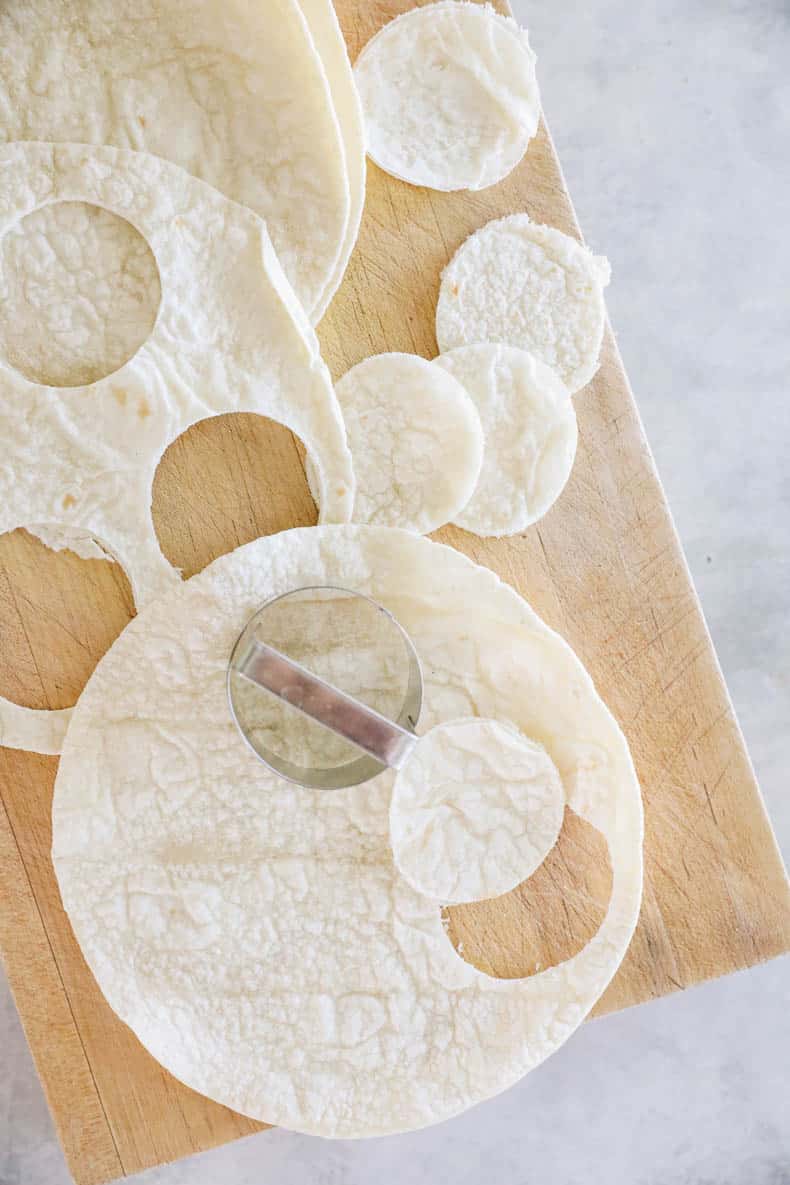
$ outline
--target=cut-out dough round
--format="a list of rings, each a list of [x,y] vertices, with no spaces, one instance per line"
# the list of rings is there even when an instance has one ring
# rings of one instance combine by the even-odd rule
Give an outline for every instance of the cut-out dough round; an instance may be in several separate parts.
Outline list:
[[[552,370],[525,350],[491,343],[461,347],[437,358],[434,363],[454,376],[466,388],[479,412],[485,438],[485,451],[480,477],[471,499],[453,521],[458,525],[481,536],[514,535],[540,519],[559,497],[571,473],[576,452],[578,432],[575,411],[568,390]]]
[[[443,272],[436,317],[436,335],[442,354],[460,346],[482,342],[501,342],[524,348],[556,371],[572,394],[584,386],[597,372],[605,321],[604,289],[610,281],[610,267],[605,257],[595,256],[576,240],[551,227],[533,223],[526,214],[517,214],[487,223],[464,242]]]
[[[506,177],[521,159],[537,129],[540,115],[540,100],[535,71],[535,58],[526,33],[513,21],[480,4],[445,0],[403,13],[384,27],[365,47],[356,62],[355,73],[365,116],[368,153],[378,166],[404,181],[440,190],[483,189]]]
[[[366,166],[365,133],[362,109],[348,54],[347,45],[338,21],[332,0],[298,0],[324,67],[342,139],[349,192],[349,208],[348,223],[333,274],[313,318],[317,321],[330,302],[342,280],[358,237],[366,195]]]
[[[547,752],[505,722],[470,718],[439,724],[420,739],[412,755],[395,778],[390,809],[390,834],[396,867],[415,890],[444,904],[471,902],[505,894],[532,874],[553,847],[562,826],[566,798],[559,772]]]
[[[512,589],[459,553],[407,532],[349,525],[288,531],[236,549],[141,611],[101,661],[76,706],[61,760],[53,802],[53,858],[62,898],[83,953],[110,1005],[163,1065],[187,1085],[243,1113],[294,1129],[334,1137],[372,1136],[420,1127],[452,1116],[514,1083],[568,1038],[609,983],[631,939],[640,904],[642,812],[639,788],[625,739],[576,656]],[[524,980],[492,979],[458,957],[444,929],[439,904],[414,892],[394,867],[389,837],[390,772],[356,788],[329,792],[298,789],[274,776],[252,754],[230,718],[226,689],[227,658],[243,625],[263,602],[290,589],[318,584],[352,588],[382,602],[409,631],[422,660],[426,686],[421,728],[470,714],[508,721],[545,748],[560,772],[569,807],[605,835],[610,851],[612,887],[608,913],[592,940],[574,957]]]
[[[369,357],[348,371],[334,387],[345,420],[357,487],[352,520],[370,525],[398,527],[424,535],[452,520],[471,497],[479,477],[484,451],[484,438],[478,414],[467,392],[454,378],[415,354],[389,353]],[[308,465],[308,479],[313,490],[315,482]]]
[[[261,218],[168,162],[140,153],[75,145],[14,144],[0,146],[0,237],[43,204],[82,201],[108,210],[136,228],[153,252],[162,286],[157,322],[146,342],[119,371],[87,387],[54,388],[37,385],[0,361],[0,436],[5,443],[0,469],[0,533],[36,523],[48,523],[47,541],[57,538],[57,526],[66,527],[65,541],[87,533],[126,569],[138,607],[180,579],[160,551],[149,510],[156,465],[169,444],[192,424],[211,415],[237,411],[256,412],[282,422],[302,439],[317,464],[323,521],[346,521],[353,505],[353,473],[341,414],[314,334],[281,269]],[[19,728],[19,712],[0,699],[4,744],[27,748],[32,731]],[[55,750],[63,728],[54,716],[47,752]],[[49,713],[37,711],[34,733],[40,740]],[[0,321],[7,314],[0,300]]]
[[[188,0],[173,4],[158,0],[82,0],[77,21],[73,5],[57,0],[6,0],[0,7],[0,109],[3,113],[0,141],[33,140],[93,144],[148,151],[177,164],[264,217],[283,269],[313,322],[328,302],[349,219],[349,195],[342,140],[325,73],[297,0],[268,0],[264,5],[232,0],[216,3]]]

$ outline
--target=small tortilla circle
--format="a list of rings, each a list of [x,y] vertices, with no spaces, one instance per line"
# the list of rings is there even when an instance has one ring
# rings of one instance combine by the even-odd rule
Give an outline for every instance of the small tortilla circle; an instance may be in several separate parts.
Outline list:
[[[408,183],[445,191],[483,189],[503,179],[519,163],[538,127],[541,108],[533,55],[526,32],[487,5],[442,0],[398,15],[370,40],[355,63],[355,75],[365,115],[368,154],[380,168]]]
[[[473,496],[453,521],[459,526],[481,536],[499,537],[516,534],[540,519],[559,497],[570,475],[576,453],[578,430],[572,399],[566,387],[550,368],[523,350],[505,345],[487,343],[459,348],[437,358],[433,364],[451,373],[469,393],[480,415],[485,441],[483,465]]]
[[[467,503],[476,486],[482,463],[484,442],[480,419],[469,395],[454,377],[418,356],[401,353],[374,355],[350,369],[336,385],[335,391],[344,419],[357,484],[352,521],[378,526],[400,527],[424,535],[452,520]]]
[[[546,751],[505,722],[472,718],[441,723],[422,736],[409,759],[396,775],[390,807],[390,834],[396,868],[415,890],[443,904],[460,904],[506,894],[535,871],[555,844],[564,820],[565,796],[559,773]]]
[[[525,349],[554,370],[573,394],[591,380],[597,370],[606,317],[603,291],[610,281],[610,267],[605,257],[595,256],[575,239],[554,228],[533,223],[524,212],[490,222],[467,238],[443,272],[436,316],[436,334],[441,354],[461,346],[483,342],[501,342]]]
[[[244,1114],[300,1131],[339,1138],[382,1135],[438,1123],[507,1088],[559,1047],[581,1023],[621,963],[637,921],[641,894],[642,807],[639,786],[625,739],[577,657],[514,590],[458,552],[404,531],[349,525],[288,531],[242,546],[146,607],[127,627],[96,668],[74,711],[56,781],[53,805],[53,859],[62,899],[78,942],[110,1005],[164,1067],[186,1084]],[[447,938],[439,905],[414,891],[394,867],[389,839],[390,772],[356,788],[329,792],[298,789],[271,774],[250,751],[229,716],[226,689],[226,664],[240,630],[262,603],[287,591],[318,584],[351,588],[381,602],[407,629],[421,658],[426,683],[421,729],[466,714],[508,721],[544,748],[559,771],[569,807],[604,835],[610,851],[612,886],[608,912],[590,943],[566,961],[525,979],[492,979],[460,958]]]

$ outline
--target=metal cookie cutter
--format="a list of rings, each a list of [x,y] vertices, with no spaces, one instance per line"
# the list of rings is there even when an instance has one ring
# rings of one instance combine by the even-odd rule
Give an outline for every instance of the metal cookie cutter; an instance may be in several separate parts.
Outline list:
[[[311,586],[291,591],[269,601],[248,621],[232,652],[228,669],[228,695],[233,718],[247,744],[275,774],[309,788],[336,789],[357,785],[374,777],[387,768],[401,769],[418,741],[414,731],[422,706],[423,682],[419,658],[411,638],[390,612],[366,595],[333,586]]]

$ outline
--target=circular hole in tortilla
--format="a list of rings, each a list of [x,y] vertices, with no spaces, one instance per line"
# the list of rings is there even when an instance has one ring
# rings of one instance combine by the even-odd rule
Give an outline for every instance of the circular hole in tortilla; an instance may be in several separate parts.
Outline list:
[[[3,661],[0,665],[0,695],[19,705],[35,709],[63,709],[74,705],[96,664],[134,614],[134,602],[128,578],[120,564],[102,559],[85,559],[68,549],[54,551],[24,528],[0,535],[0,633]],[[61,533],[56,527],[52,529],[53,537]]]
[[[161,300],[161,284],[156,260],[145,238],[132,224],[113,212],[85,202],[71,201],[43,205],[18,221],[0,238],[0,356],[32,382],[57,387],[72,387],[91,384],[119,370],[145,343],[155,324]]]
[[[159,545],[167,560],[189,578],[219,556],[255,539],[297,526],[315,526],[319,517],[304,474],[305,450],[301,442],[287,427],[267,417],[245,412],[214,416],[195,423],[171,443],[161,458],[154,480],[152,514]]]
[[[459,955],[481,971],[498,978],[521,978],[533,975],[564,962],[579,952],[597,932],[606,914],[612,887],[611,865],[606,841],[603,835],[566,806],[563,825],[557,842],[544,861],[529,878],[507,894],[483,901],[453,906],[445,911],[450,939]]]

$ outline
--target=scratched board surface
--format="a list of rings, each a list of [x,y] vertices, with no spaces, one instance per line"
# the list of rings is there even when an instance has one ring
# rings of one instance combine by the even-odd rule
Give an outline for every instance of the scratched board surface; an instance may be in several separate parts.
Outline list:
[[[577,651],[628,736],[642,784],[646,811],[645,892],[640,924],[628,955],[597,1011],[626,1007],[777,955],[790,947],[790,903],[786,877],[683,559],[615,344],[608,334],[600,374],[576,398],[581,440],[572,479],[558,504],[542,522],[517,538],[485,541],[449,527],[437,534],[513,584]],[[57,759],[0,749],[0,948],[30,1044],[73,1175],[81,1185],[109,1180],[248,1134],[261,1126],[188,1090],[157,1065],[107,1007],[80,954],[62,911],[50,861],[50,806]],[[521,165],[504,183],[478,194],[440,194],[412,188],[370,167],[365,218],[348,275],[319,332],[324,353],[335,377],[371,353],[400,349],[435,356],[434,312],[441,269],[468,234],[492,218],[521,210],[570,234],[580,232],[544,125]],[[288,432],[255,416],[234,416],[201,422],[171,446],[158,471],[153,510],[160,543],[171,561],[190,575],[218,555],[258,535],[316,521],[297,443]],[[72,704],[94,664],[134,611],[128,583],[118,566],[51,552],[20,530],[0,538],[0,693],[36,708]],[[569,956],[594,932],[607,906],[610,867],[598,834],[569,813],[558,846],[539,873],[505,899],[450,910],[450,933],[469,959],[495,975],[523,975]],[[352,56],[385,21],[412,6],[409,0],[339,0],[338,9]]]

